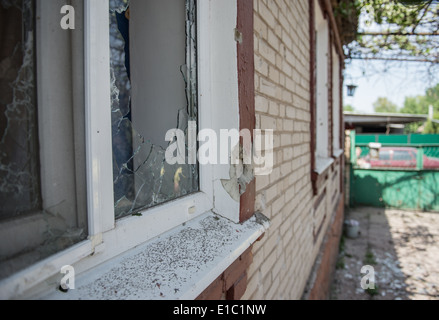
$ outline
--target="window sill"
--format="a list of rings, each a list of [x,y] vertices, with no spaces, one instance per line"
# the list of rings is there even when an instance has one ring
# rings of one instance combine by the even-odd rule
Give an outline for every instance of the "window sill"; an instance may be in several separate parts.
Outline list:
[[[334,159],[332,158],[325,158],[317,157],[316,160],[315,170],[314,170],[317,175],[321,175],[325,173],[324,172],[328,170],[330,166],[334,163]]]
[[[313,173],[312,171],[313,192],[314,196],[317,196],[321,190],[322,187],[324,183],[328,178],[328,172],[335,160],[334,158],[328,158],[316,157],[315,167]]]
[[[124,300],[191,300],[196,298],[264,233],[269,228],[269,220],[261,214],[257,214],[243,224],[237,224],[209,212],[128,252],[101,265],[81,275],[77,276],[75,289],[65,293],[55,290],[42,298],[44,299],[79,300],[107,300],[111,299]]]
[[[334,150],[333,154],[333,158],[337,159],[344,153],[343,149],[337,149],[339,150]]]

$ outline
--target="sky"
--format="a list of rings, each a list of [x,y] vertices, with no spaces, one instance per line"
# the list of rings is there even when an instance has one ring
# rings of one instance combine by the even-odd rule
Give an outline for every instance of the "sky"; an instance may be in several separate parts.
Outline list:
[[[402,65],[388,62],[384,63],[380,61],[370,61],[355,60],[351,64],[347,64],[345,69],[344,102],[345,105],[352,105],[357,112],[374,113],[373,103],[380,97],[386,97],[400,108],[404,105],[405,97],[410,96],[425,95],[426,90],[436,84],[427,77],[425,72],[419,72],[425,69],[425,65],[418,63],[412,62]],[[346,87],[350,84],[354,84],[358,86],[354,97],[348,97]]]

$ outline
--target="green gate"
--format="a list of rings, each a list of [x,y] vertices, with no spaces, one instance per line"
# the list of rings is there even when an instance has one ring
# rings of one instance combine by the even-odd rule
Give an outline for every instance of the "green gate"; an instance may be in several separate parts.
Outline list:
[[[350,135],[350,206],[362,205],[428,211],[439,211],[439,135],[358,135],[353,131]]]

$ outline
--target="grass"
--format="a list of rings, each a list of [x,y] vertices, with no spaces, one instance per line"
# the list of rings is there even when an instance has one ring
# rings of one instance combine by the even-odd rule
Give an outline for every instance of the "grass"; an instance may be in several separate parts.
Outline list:
[[[364,263],[367,265],[376,265],[377,263],[374,255],[370,249],[368,249],[365,255]]]
[[[376,283],[374,285],[374,289],[370,289],[370,288],[365,290],[366,293],[373,297],[374,296],[379,294],[379,289]]]
[[[368,245],[364,260],[364,264],[372,266],[377,264],[376,258],[371,249],[371,247],[369,243]],[[373,289],[369,288],[364,291],[372,297],[375,296],[379,294],[379,289],[376,283],[374,283],[374,287]]]
[[[344,249],[345,251],[345,239],[344,235],[342,235],[340,240],[339,247],[339,254],[336,265],[336,269],[338,270],[345,269],[345,259],[344,261],[345,254]]]
[[[344,256],[342,255],[341,254],[338,258],[336,265],[336,269],[338,270],[345,269],[345,265]]]
[[[367,265],[377,265],[377,263],[376,258],[371,249],[371,245],[372,244],[368,243],[366,252],[364,260],[364,263]]]

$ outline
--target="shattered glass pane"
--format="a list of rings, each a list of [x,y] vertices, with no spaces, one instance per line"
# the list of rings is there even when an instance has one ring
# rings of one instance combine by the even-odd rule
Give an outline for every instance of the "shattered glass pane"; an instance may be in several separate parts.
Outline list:
[[[196,25],[196,6],[194,0],[186,0],[184,4],[185,12],[181,12],[183,22],[181,28],[186,38],[184,48],[173,48],[185,52],[185,63],[173,66],[173,77],[177,77],[185,89],[182,93],[183,99],[178,107],[170,110],[177,110],[173,119],[174,127],[165,129],[170,130],[175,128],[184,131],[186,139],[186,164],[169,165],[165,159],[166,145],[152,142],[153,137],[142,135],[139,131],[145,132],[145,128],[136,128],[132,123],[141,124],[143,119],[134,118],[138,107],[134,106],[132,96],[132,69],[140,66],[133,65],[131,50],[136,50],[138,44],[132,43],[133,35],[129,32],[133,24],[129,9],[141,0],[110,0],[110,41],[111,63],[111,100],[113,143],[113,164],[115,215],[119,218],[136,213],[140,211],[175,199],[199,191],[198,165],[188,164],[188,125],[190,121],[197,122],[198,111],[197,106]],[[164,119],[156,116],[159,109],[169,108],[166,104],[152,107],[146,103],[149,117],[160,126],[166,126]],[[159,8],[162,2],[155,0],[149,0],[151,8]],[[144,59],[141,63],[150,64],[165,64],[167,61],[151,61]],[[138,87],[146,87],[152,85],[146,81],[143,83],[137,83]],[[159,78],[160,75],[156,74],[151,76]],[[161,27],[157,25],[157,34]],[[150,40],[145,38],[145,43]],[[132,34],[137,31],[131,30]]]
[[[38,157],[38,140],[35,73],[35,59],[34,26],[33,15],[34,1],[8,0],[1,0],[0,13],[0,40],[1,44],[0,49],[0,205],[0,221],[41,209],[41,205]]]
[[[72,59],[79,64],[83,63],[82,56],[64,56],[53,54],[55,43],[63,49],[67,41],[61,45],[53,35],[36,31],[36,0],[0,0],[0,215],[0,280],[87,238],[86,195],[81,184],[80,175],[85,181],[85,169],[76,164],[84,162],[81,157],[84,153],[85,148],[79,132],[85,121],[80,110],[74,110],[72,96],[78,93],[66,85],[72,82],[83,83],[82,76],[66,72],[72,70]],[[60,24],[59,10],[50,11],[57,0],[46,0],[38,4],[39,26],[43,29],[48,25]],[[55,96],[48,93],[48,89],[57,92],[61,89],[72,93],[54,102],[49,97]],[[83,50],[83,40],[78,37],[75,42],[68,42],[69,49]],[[76,95],[77,105],[82,105],[83,93]],[[49,149],[46,145],[55,146],[63,145],[66,149],[60,151],[54,147]],[[61,28],[49,30],[54,34],[65,32]],[[37,91],[45,103],[38,104]],[[76,7],[78,14],[84,8],[79,3]],[[63,121],[62,130],[57,127],[59,120]],[[51,66],[43,69],[43,61]],[[37,73],[43,80],[37,83]],[[68,34],[65,39],[71,41]]]

